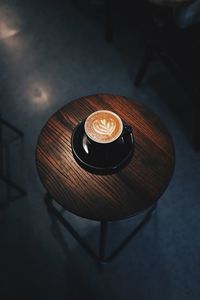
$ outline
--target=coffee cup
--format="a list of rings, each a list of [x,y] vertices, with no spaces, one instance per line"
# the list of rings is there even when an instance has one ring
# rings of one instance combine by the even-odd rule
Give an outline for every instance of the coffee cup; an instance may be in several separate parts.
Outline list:
[[[106,164],[117,160],[118,157],[121,157],[123,151],[126,145],[126,141],[127,135],[132,134],[132,129],[130,125],[125,124],[119,116],[115,113],[111,111],[107,110],[98,110],[89,115],[86,119],[84,123],[84,127],[83,148],[86,155],[90,156],[91,160],[95,160],[96,163],[100,164]]]

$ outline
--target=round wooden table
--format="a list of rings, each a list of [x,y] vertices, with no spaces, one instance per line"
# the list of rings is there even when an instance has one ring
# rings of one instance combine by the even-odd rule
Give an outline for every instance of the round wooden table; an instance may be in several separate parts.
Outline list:
[[[169,132],[156,114],[143,104],[131,99],[125,97],[108,94],[98,94],[79,98],[67,104],[51,116],[43,128],[39,137],[36,149],[36,162],[37,168],[40,178],[50,197],[60,204],[65,209],[79,216],[89,219],[101,221],[101,242],[105,241],[107,221],[120,220],[134,215],[154,206],[167,187],[171,178],[174,169],[175,159],[175,155],[173,142]],[[73,156],[71,146],[71,138],[73,130],[78,124],[94,111],[103,109],[110,110],[118,114],[128,125],[132,126],[135,144],[134,154],[129,164],[117,173],[110,175],[96,175],[86,171],[78,165]],[[101,249],[101,261],[105,253],[105,249]]]

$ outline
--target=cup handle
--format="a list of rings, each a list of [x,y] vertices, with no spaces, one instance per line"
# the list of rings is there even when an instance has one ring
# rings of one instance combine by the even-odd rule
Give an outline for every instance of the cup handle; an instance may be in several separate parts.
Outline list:
[[[124,125],[124,134],[127,135],[132,134],[133,131],[131,126],[127,125]]]
[[[134,139],[132,127],[130,125],[126,125],[125,123],[124,127],[123,136],[121,137],[128,137],[129,136],[131,140],[131,144],[133,145],[134,143]]]

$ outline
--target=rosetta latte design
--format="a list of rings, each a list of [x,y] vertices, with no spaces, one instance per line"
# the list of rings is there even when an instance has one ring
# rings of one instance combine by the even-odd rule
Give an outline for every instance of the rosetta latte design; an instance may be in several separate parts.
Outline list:
[[[116,140],[121,134],[123,129],[123,125],[122,121],[118,115],[111,111],[105,110],[98,110],[89,115],[86,120],[84,126],[85,132],[88,137],[95,142],[100,143],[110,143]]]
[[[111,120],[102,119],[100,120],[95,120],[93,123],[93,128],[96,133],[103,135],[111,135],[114,131],[116,127],[116,124]]]

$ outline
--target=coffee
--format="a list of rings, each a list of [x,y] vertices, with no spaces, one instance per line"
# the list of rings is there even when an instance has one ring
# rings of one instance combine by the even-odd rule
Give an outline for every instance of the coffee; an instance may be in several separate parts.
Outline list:
[[[85,122],[84,128],[87,135],[90,139],[98,143],[110,143],[116,140],[121,134],[123,129],[123,125],[122,121],[118,115],[111,111],[105,110],[99,110],[89,115]]]

